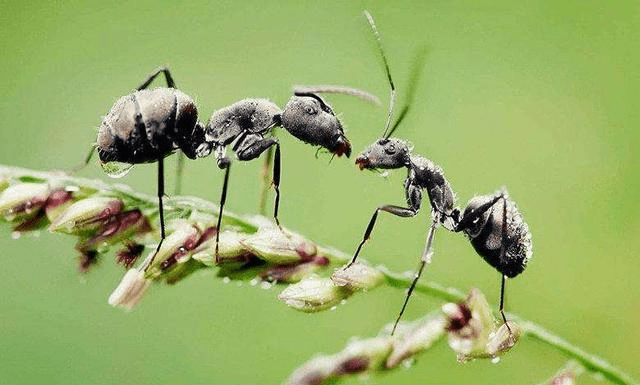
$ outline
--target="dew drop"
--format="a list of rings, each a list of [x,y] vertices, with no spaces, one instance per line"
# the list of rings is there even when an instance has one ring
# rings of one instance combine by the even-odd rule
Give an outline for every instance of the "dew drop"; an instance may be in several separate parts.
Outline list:
[[[409,369],[414,365],[415,361],[415,359],[411,358],[409,358],[402,361],[402,365],[404,369]]]
[[[229,277],[223,277],[222,282],[223,280],[223,283],[227,284],[231,281]]]
[[[492,362],[490,363],[496,364],[500,362],[500,357],[493,357],[490,361]]]
[[[262,281],[260,284],[260,287],[265,290],[266,290],[270,289],[273,285],[270,283],[266,281]]]
[[[241,287],[243,284],[243,282],[241,281],[237,281],[236,285],[237,287]]]
[[[254,279],[250,280],[250,282],[249,282],[251,286],[255,286],[257,285],[259,281],[258,278],[252,278]]]
[[[334,306],[330,308],[331,311],[335,311],[337,308],[337,306]]]
[[[102,168],[105,173],[110,177],[115,178],[120,178],[126,175],[130,171],[133,166],[133,164],[126,163],[113,161],[114,162],[101,163]]]
[[[11,238],[15,240],[19,239],[21,237],[22,233],[18,231],[13,231],[11,234]]]
[[[346,299],[342,299],[340,302],[341,305],[344,305],[348,302],[347,301]]]

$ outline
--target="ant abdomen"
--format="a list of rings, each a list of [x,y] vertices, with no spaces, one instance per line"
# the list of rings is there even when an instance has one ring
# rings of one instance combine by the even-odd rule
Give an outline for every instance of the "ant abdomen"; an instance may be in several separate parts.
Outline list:
[[[532,254],[532,244],[530,231],[514,201],[509,198],[505,190],[492,195],[477,196],[471,199],[466,208],[460,221],[459,230],[464,231],[477,253],[489,264],[505,276],[512,278],[523,272]]]
[[[189,96],[174,88],[157,88],[153,90],[144,89],[122,97],[117,101],[102,121],[97,140],[98,151],[101,162],[105,163],[114,161],[132,164],[154,162],[160,158],[168,155],[178,148],[182,139],[192,133],[197,120],[197,110],[194,102]]]

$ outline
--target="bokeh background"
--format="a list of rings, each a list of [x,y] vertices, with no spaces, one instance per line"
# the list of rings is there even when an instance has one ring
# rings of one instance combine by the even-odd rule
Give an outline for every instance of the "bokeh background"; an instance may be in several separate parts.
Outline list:
[[[412,111],[396,135],[412,140],[415,150],[443,167],[462,205],[476,193],[489,193],[506,184],[533,231],[534,257],[524,274],[508,282],[507,309],[546,327],[640,378],[640,302],[639,172],[638,163],[640,5],[634,1],[555,1],[269,2],[237,1],[183,2],[25,1],[0,2],[0,163],[39,169],[67,168],[82,160],[95,137],[101,118],[117,98],[132,91],[156,66],[169,65],[179,88],[196,98],[203,121],[216,109],[246,97],[268,97],[281,106],[288,100],[292,84],[342,84],[363,88],[388,101],[388,85],[362,10],[370,9],[379,24],[401,102],[415,50],[425,43],[431,50]],[[295,312],[276,300],[280,287],[267,291],[249,286],[226,285],[211,274],[198,274],[173,287],[153,286],[139,308],[129,313],[109,307],[106,300],[124,272],[108,259],[87,275],[77,275],[73,238],[49,234],[12,240],[7,224],[0,229],[0,384],[213,384],[279,383],[315,353],[340,351],[351,336],[372,336],[394,318],[403,298],[400,290],[387,288],[354,297],[335,311],[309,315]],[[280,132],[283,154],[281,221],[289,227],[349,253],[354,251],[375,205],[404,202],[402,169],[385,178],[357,170],[351,159],[314,158],[315,150]],[[371,378],[370,384],[414,383],[535,384],[556,372],[564,357],[528,339],[498,364],[481,361],[460,365],[444,343],[421,356],[413,368]],[[463,236],[442,231],[436,236],[434,261],[422,277],[465,290],[478,286],[497,306],[500,276],[477,256]],[[363,257],[401,272],[416,267],[429,221],[425,210],[417,218],[401,219],[383,214]],[[345,96],[330,96],[330,102],[341,115],[356,153],[380,135],[386,111]],[[237,213],[255,213],[259,194],[259,161],[234,167],[227,207]],[[187,163],[184,192],[217,201],[223,179],[212,157]],[[138,166],[122,182],[154,195],[156,166]],[[415,295],[405,317],[413,320],[442,304],[423,295]],[[95,162],[80,175],[107,179]],[[168,161],[168,191],[172,190],[173,161]],[[597,383],[587,376],[580,383]]]

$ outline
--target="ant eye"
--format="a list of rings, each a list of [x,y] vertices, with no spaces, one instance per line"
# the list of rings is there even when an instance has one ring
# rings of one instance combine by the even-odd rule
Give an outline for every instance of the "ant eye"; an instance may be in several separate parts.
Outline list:
[[[308,106],[305,109],[308,114],[313,115],[317,113],[317,110],[312,107]]]
[[[394,145],[392,144],[385,148],[385,152],[390,155],[394,154],[396,151],[396,149]]]

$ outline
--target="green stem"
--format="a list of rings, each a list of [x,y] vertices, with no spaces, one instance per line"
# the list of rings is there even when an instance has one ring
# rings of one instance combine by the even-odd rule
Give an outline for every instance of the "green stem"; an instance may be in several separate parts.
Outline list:
[[[600,374],[613,383],[623,385],[640,385],[631,376],[595,355],[589,353],[530,321],[521,318],[513,314],[507,316],[523,328],[523,335],[544,343],[551,348],[577,361],[591,372]],[[101,181],[78,178],[59,172],[44,172],[14,167],[0,166],[0,178],[4,177],[23,180],[30,179],[35,179],[54,184],[67,186],[72,185],[97,190],[104,194],[113,195],[146,208],[157,207],[156,197],[138,193],[133,191],[126,186],[118,185],[109,185]],[[195,197],[181,196],[167,199],[167,211],[182,213],[187,216],[194,211],[215,215],[219,212],[218,206],[205,200]],[[444,286],[434,282],[417,283],[415,291],[420,292],[447,302],[459,302],[465,298],[466,294],[457,289]],[[256,231],[260,222],[260,217],[254,216],[240,216],[225,210],[224,219],[226,223],[232,223],[243,228],[248,231]],[[385,275],[387,285],[393,287],[405,290],[410,286],[413,277],[393,272],[381,265],[378,270]],[[343,263],[349,260],[349,256],[343,252],[332,248],[324,247],[320,251],[336,263]]]

